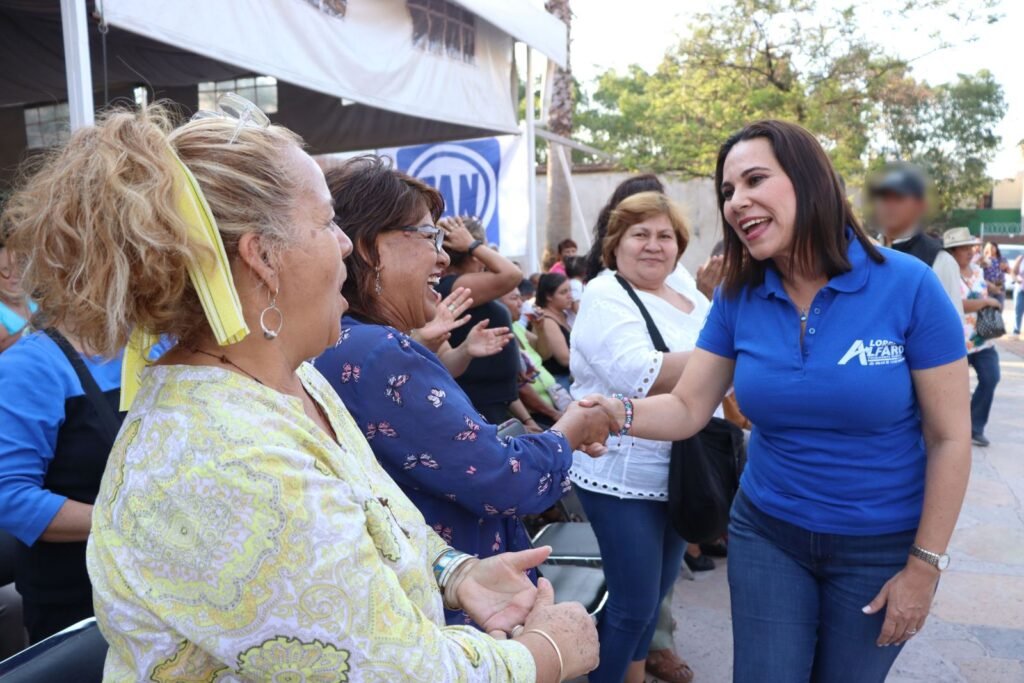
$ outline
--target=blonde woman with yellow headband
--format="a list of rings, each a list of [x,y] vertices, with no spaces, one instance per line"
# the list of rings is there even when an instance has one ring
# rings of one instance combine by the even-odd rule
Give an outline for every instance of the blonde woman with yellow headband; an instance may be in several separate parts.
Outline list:
[[[126,343],[123,395],[128,412],[108,462],[94,510],[88,560],[99,626],[110,645],[105,680],[294,680],[553,681],[582,674],[596,665],[596,633],[581,605],[553,605],[549,583],[534,588],[522,572],[545,559],[547,548],[477,560],[448,548],[376,462],[364,437],[326,381],[304,362],[340,340],[339,322],[348,304],[341,294],[351,242],[338,230],[325,178],[296,137],[244,101],[232,100],[221,111],[172,130],[163,109],[108,113],[97,126],[79,131],[10,200],[3,220],[26,283],[48,315],[93,354],[112,355]],[[444,625],[442,603],[465,610],[489,632]],[[150,341],[164,334],[179,342],[156,365],[142,362]]]

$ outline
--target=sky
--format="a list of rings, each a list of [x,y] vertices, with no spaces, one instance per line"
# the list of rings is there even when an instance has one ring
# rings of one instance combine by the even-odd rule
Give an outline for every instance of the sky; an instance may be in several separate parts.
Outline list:
[[[667,49],[675,45],[684,33],[692,13],[710,8],[718,2],[705,0],[604,0],[572,0],[573,18],[571,56],[574,75],[587,85],[608,67],[623,71],[631,64],[638,64],[648,70],[657,67]],[[1024,39],[1024,3],[1020,0],[1003,0],[1000,10],[1004,16],[998,23],[974,28],[979,40],[969,44],[961,44],[913,61],[913,75],[932,84],[953,81],[958,73],[973,73],[982,68],[988,68],[1003,87],[1007,106],[1006,115],[998,129],[1004,145],[988,169],[995,179],[1012,177],[1024,168],[1024,158],[1015,144],[1024,138],[1024,79],[1021,44]],[[873,40],[909,60],[929,52],[937,43],[927,35],[939,28],[947,40],[962,39],[963,30],[937,17],[926,16],[915,26],[889,26],[880,22],[870,27]],[[881,9],[892,5],[891,0],[860,0],[861,17],[881,17]]]

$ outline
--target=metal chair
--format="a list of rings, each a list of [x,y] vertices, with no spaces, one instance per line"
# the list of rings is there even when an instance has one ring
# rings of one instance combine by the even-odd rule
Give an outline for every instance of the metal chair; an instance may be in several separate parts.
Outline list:
[[[70,681],[77,683],[101,683],[108,646],[98,628],[95,618],[89,618],[43,640],[0,663],[0,683],[66,683]]]
[[[565,495],[557,504],[565,519],[582,521],[558,522],[550,523],[541,528],[532,539],[533,546],[547,545],[552,547],[552,553],[547,562],[558,565],[579,565],[600,568],[602,564],[599,545],[591,525],[586,519],[585,512],[574,490]]]
[[[555,565],[546,563],[538,567],[539,574],[549,580],[552,584],[557,602],[580,602],[592,616],[596,616],[603,608],[608,596],[603,570],[599,568],[567,565]]]

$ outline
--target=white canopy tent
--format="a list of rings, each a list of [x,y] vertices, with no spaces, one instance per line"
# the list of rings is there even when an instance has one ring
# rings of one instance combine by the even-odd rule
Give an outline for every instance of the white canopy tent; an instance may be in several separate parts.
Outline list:
[[[320,153],[519,132],[513,50],[516,40],[527,44],[527,74],[533,76],[532,47],[559,64],[567,60],[567,26],[527,0],[187,0],[59,0],[67,97],[72,129],[93,122],[95,84],[141,84],[173,90],[202,81],[244,74],[271,76],[279,82],[280,98],[291,99],[291,111],[284,106],[273,119],[302,133],[313,150]],[[0,108],[62,99],[53,78],[55,49],[38,57],[31,53],[45,43],[42,25],[29,23],[48,11],[24,0],[0,0],[0,11],[11,11],[9,50],[0,50],[0,59],[12,80],[8,98],[0,97]],[[115,49],[108,67],[99,72],[96,55],[97,29],[109,30],[110,45],[124,45],[120,53]],[[527,107],[528,148],[533,149],[532,107]],[[535,243],[527,257],[536,260]]]

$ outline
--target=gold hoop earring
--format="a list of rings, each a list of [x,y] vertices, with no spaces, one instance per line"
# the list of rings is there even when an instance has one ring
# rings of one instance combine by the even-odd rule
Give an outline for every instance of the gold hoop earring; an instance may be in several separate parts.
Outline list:
[[[277,291],[271,298],[268,306],[261,311],[259,322],[265,339],[269,340],[273,340],[277,338],[283,327],[283,312],[276,306]],[[268,314],[276,315],[277,319],[276,327],[272,329],[267,325],[266,320]]]

